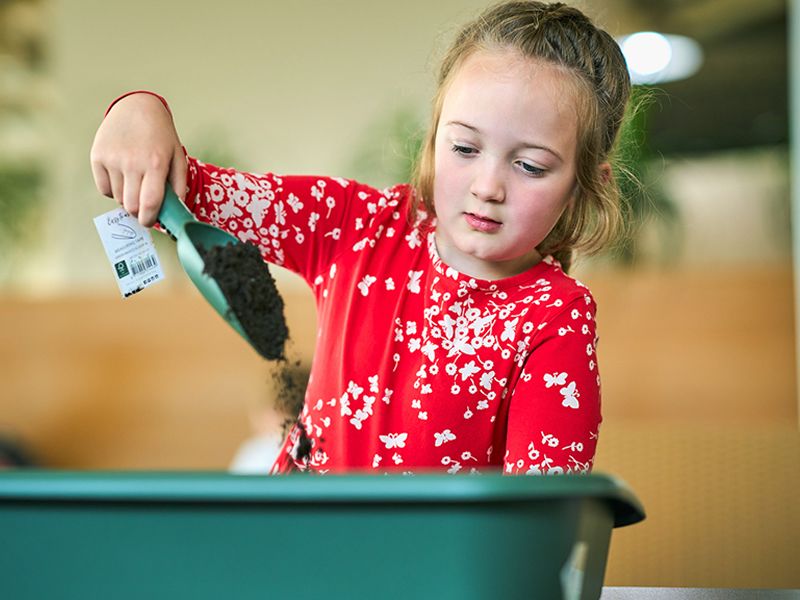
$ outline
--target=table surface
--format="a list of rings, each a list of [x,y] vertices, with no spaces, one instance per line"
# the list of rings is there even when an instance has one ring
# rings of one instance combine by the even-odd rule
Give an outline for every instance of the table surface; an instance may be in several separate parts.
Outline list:
[[[600,600],[800,600],[800,590],[770,589],[732,589],[710,588],[674,588],[652,587],[604,587]]]

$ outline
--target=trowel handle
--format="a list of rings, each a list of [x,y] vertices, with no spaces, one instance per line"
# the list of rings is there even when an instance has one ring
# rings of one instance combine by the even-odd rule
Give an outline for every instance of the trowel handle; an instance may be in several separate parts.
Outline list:
[[[164,199],[158,217],[158,222],[173,239],[177,239],[178,234],[182,232],[183,226],[187,223],[196,221],[194,216],[177,196],[172,189],[169,184],[166,184]]]

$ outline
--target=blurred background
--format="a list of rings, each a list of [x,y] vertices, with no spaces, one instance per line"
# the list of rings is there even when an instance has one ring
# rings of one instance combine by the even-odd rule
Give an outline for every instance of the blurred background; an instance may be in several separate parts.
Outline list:
[[[167,280],[123,301],[91,219],[115,206],[95,191],[87,157],[106,104],[125,91],[150,88],[169,99],[180,135],[189,153],[206,161],[247,170],[342,175],[382,186],[405,178],[427,116],[437,60],[457,26],[487,6],[485,0],[248,2],[75,0],[1,0],[0,5],[0,399],[0,462],[70,469],[225,469],[245,440],[278,426],[270,416],[276,399],[270,368],[208,307],[181,272],[170,241],[154,233]],[[591,287],[598,302],[604,417],[595,470],[616,474],[631,485],[649,512],[646,523],[613,533],[607,585],[800,588],[797,547],[800,536],[800,443],[796,378],[789,138],[789,7],[785,1],[703,0],[584,0],[577,4],[615,36],[650,30],[690,37],[700,45],[703,60],[691,76],[646,86],[649,100],[626,129],[625,163],[641,184],[626,186],[632,236],[612,253],[577,263],[573,273]],[[313,302],[302,281],[284,272],[278,274],[292,335],[291,357],[302,367],[310,363],[315,339]]]

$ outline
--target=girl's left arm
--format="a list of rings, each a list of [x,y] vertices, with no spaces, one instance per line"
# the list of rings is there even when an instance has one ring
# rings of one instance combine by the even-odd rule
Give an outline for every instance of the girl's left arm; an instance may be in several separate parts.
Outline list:
[[[551,317],[533,341],[533,347],[517,383],[511,393],[509,408],[504,472],[508,474],[539,474],[587,472],[592,468],[601,417],[600,384],[596,353],[595,303],[588,293],[572,302]]]

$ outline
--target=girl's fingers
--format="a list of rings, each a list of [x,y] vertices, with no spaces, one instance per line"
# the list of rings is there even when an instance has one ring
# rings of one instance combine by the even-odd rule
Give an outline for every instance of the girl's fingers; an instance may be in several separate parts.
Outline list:
[[[123,206],[129,214],[135,217],[138,215],[140,208],[140,200],[139,198],[141,182],[141,176],[134,173],[129,173],[124,176],[123,185]]]
[[[110,181],[112,196],[121,206],[124,206],[123,201],[124,181],[123,174],[119,171],[107,171]]]
[[[141,182],[139,212],[138,219],[143,226],[150,227],[156,222],[164,197],[164,189],[166,178],[166,172],[156,171],[150,171],[146,172]]]
[[[169,176],[169,181],[172,188],[176,195],[183,200],[186,200],[187,186],[187,173],[188,167],[186,155],[182,147],[178,145],[175,150],[172,158]]]
[[[108,197],[113,197],[111,182],[108,173],[103,165],[99,161],[91,160],[91,167],[96,187],[100,193]]]

